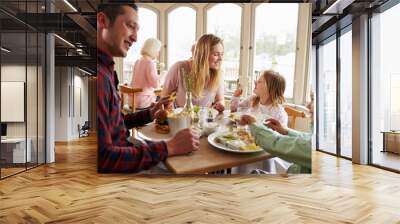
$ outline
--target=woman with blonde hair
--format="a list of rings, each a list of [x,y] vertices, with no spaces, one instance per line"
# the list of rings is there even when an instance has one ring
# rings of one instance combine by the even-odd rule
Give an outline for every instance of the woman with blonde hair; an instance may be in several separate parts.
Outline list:
[[[288,116],[282,105],[284,102],[284,94],[285,90],[286,82],[283,76],[278,73],[271,70],[266,70],[255,83],[254,94],[241,102],[239,97],[242,93],[242,89],[237,89],[234,93],[231,103],[231,111],[234,112],[241,108],[250,109],[254,112],[259,115],[260,120],[272,117],[273,118],[279,121],[282,125],[287,126],[288,120]]]
[[[142,88],[143,92],[135,93],[135,108],[142,109],[150,107],[152,103],[156,101],[156,96],[154,92],[154,89],[159,87],[160,85],[155,62],[156,58],[158,57],[161,46],[161,42],[157,39],[153,38],[150,38],[145,41],[143,46],[141,52],[142,57],[135,62],[133,69],[133,74],[131,84],[132,88]]]
[[[223,81],[221,77],[221,66],[224,51],[222,39],[212,34],[205,34],[197,41],[193,57],[192,59],[177,62],[170,68],[166,77],[163,89],[162,96],[167,96],[176,91],[176,100],[175,102],[178,107],[183,107],[186,101],[186,92],[189,91],[192,95],[192,101],[194,105],[209,107],[211,106],[220,112],[224,111],[224,90]],[[191,81],[190,90],[187,86],[185,79],[189,77]]]

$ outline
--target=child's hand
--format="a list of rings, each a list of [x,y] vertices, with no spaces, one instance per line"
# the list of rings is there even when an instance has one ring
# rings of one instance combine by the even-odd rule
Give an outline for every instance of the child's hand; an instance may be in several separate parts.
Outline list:
[[[238,97],[241,96],[241,95],[243,91],[241,88],[237,88],[239,89],[236,89],[233,95],[234,97]]]
[[[242,115],[240,118],[239,124],[242,125],[248,125],[252,124],[256,122],[256,118],[254,116],[250,115]]]
[[[263,122],[265,126],[266,126],[279,133],[283,135],[288,135],[288,130],[282,126],[280,122],[277,120],[272,118],[268,118],[270,119],[267,119]]]

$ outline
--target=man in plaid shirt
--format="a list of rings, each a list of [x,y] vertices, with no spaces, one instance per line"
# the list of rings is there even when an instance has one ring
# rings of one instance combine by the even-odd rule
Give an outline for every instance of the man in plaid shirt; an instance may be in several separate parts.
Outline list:
[[[127,141],[128,133],[127,128],[143,125],[152,121],[155,113],[162,105],[170,103],[167,99],[160,100],[156,105],[149,109],[129,114],[124,116],[121,112],[120,108],[121,102],[117,88],[118,82],[114,67],[113,57],[126,57],[128,51],[131,46],[137,40],[137,32],[139,28],[138,21],[138,9],[136,5],[132,3],[126,4],[104,4],[99,6],[99,10],[97,16],[97,45],[98,51],[97,60],[97,94],[98,98],[97,107],[98,149],[98,172],[106,173],[113,172],[138,172],[142,170],[148,169],[170,156],[188,153],[199,148],[199,135],[190,129],[184,129],[177,133],[171,140],[158,142],[153,142],[136,146]]]

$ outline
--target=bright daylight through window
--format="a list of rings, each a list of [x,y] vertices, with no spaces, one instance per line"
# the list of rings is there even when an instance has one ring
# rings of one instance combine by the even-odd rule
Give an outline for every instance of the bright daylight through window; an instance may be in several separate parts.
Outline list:
[[[255,14],[255,43],[253,73],[253,80],[255,80],[261,71],[267,69],[272,69],[282,74],[286,80],[286,85],[285,98],[293,98],[295,62],[296,54],[296,44],[298,17],[298,4],[262,4],[257,6]]]
[[[213,33],[218,36],[222,38],[224,42],[224,61],[222,67],[224,77],[225,85],[225,93],[228,94],[233,92],[237,88],[236,84],[239,77],[240,58],[241,36],[241,23],[242,9],[240,5],[234,4],[218,4],[211,7],[207,12],[207,33]]]
[[[131,48],[129,49],[127,57],[124,58],[124,74],[123,81],[128,83],[131,81],[131,77],[133,72],[133,66],[136,60],[140,58],[140,52],[143,45],[146,39],[151,38],[157,38],[157,24],[158,14],[153,11],[147,8],[139,7],[138,15],[140,19],[139,21],[140,31],[138,34],[137,42],[133,44]]]
[[[167,46],[168,58],[167,56],[168,69],[172,65],[178,61],[189,59],[191,56],[191,46],[195,43],[196,33],[196,11],[189,7],[184,6],[175,9],[168,14],[168,42]]]

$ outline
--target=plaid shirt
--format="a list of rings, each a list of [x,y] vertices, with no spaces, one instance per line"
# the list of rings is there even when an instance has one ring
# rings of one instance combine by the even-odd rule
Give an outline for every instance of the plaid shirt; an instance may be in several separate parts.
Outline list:
[[[121,100],[117,90],[117,85],[118,81],[114,69],[114,61],[110,56],[98,49],[97,60],[98,58],[97,67],[97,109],[98,143],[98,172],[106,173],[113,172],[137,172],[151,167],[155,165],[159,162],[166,159],[167,155],[167,148],[165,142],[153,142],[136,146],[127,141],[129,134],[127,128],[138,126],[151,122],[150,110],[141,111],[124,116],[121,112],[120,108],[121,104]]]

